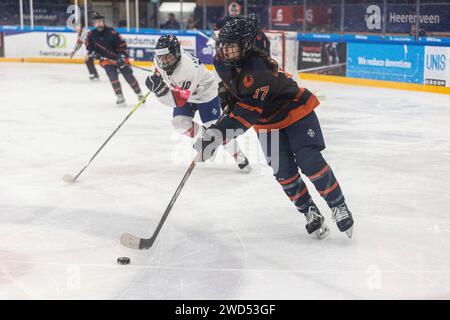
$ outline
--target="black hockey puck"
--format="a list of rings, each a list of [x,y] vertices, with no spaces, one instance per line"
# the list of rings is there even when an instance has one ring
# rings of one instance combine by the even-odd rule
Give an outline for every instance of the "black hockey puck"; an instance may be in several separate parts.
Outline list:
[[[130,263],[130,258],[128,257],[121,257],[117,258],[117,263],[120,264],[125,265]]]

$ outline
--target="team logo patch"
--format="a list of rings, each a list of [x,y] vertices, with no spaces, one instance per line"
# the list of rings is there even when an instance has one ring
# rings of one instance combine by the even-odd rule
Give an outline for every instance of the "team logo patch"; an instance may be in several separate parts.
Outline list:
[[[254,82],[254,77],[251,75],[245,75],[244,80],[243,78],[243,83],[244,87],[248,88],[251,87]]]
[[[315,135],[315,131],[313,129],[309,129],[307,132],[307,133],[312,139]]]

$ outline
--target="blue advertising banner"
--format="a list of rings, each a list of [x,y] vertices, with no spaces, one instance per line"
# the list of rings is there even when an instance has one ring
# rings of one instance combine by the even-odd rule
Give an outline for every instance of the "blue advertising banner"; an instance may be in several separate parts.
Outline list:
[[[197,47],[196,55],[197,57],[202,63],[207,64],[213,64],[214,62],[215,48],[214,48],[209,45],[208,44],[209,36],[199,31],[197,36],[196,39],[196,49]]]
[[[342,42],[343,40],[340,34],[322,34],[308,33],[302,34],[300,32],[298,37],[300,41],[305,41],[334,42]]]
[[[348,43],[347,60],[347,77],[364,78],[378,80],[393,81],[411,83],[418,83],[422,84],[424,81],[424,46],[400,44],[379,44],[357,43]]]

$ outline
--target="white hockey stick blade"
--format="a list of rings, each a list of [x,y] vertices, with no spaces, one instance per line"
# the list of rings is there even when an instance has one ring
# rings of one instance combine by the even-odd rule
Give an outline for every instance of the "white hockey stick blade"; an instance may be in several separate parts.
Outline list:
[[[317,91],[316,96],[319,100],[320,101],[326,100],[327,99],[326,95],[320,92],[318,92]]]
[[[242,169],[240,169],[241,172],[245,174],[249,174],[252,170],[252,168],[250,164],[247,165],[247,166]]]
[[[125,233],[121,235],[120,241],[123,246],[134,249],[139,249],[140,240],[141,240],[140,238],[128,233]]]
[[[74,177],[68,174],[66,175],[64,175],[62,179],[63,179],[64,182],[69,183],[73,183],[74,181]]]

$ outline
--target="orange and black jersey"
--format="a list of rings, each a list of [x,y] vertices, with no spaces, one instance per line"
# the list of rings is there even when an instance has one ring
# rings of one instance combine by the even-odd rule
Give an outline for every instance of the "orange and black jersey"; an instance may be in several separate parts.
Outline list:
[[[310,113],[319,105],[319,101],[311,92],[304,88],[299,88],[296,82],[284,73],[277,71],[273,72],[271,67],[264,57],[259,52],[252,52],[246,59],[241,69],[225,66],[218,55],[216,55],[215,62],[216,71],[235,102],[231,113],[220,120],[215,126],[225,134],[226,129],[243,129],[244,131],[253,126],[256,131],[263,129],[282,129],[296,122]]]
[[[128,52],[126,42],[120,34],[112,28],[106,26],[103,31],[99,31],[96,29],[90,31],[87,36],[86,41],[86,47],[89,54],[96,52],[102,56],[114,60],[118,58],[116,57],[120,54],[127,56]]]

